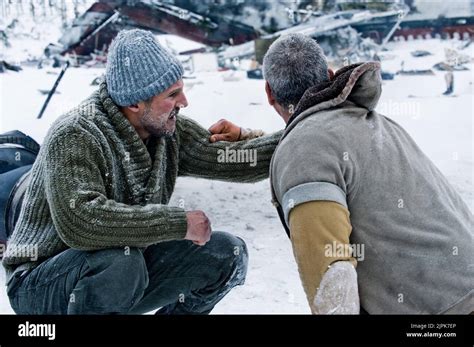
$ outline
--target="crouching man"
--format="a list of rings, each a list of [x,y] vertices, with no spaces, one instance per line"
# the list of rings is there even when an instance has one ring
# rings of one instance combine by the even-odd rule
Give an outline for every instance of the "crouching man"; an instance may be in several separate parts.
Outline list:
[[[245,283],[248,255],[244,241],[226,232],[212,232],[209,220],[202,211],[189,211],[168,205],[178,174],[239,182],[254,182],[268,177],[270,159],[282,133],[231,143],[210,141],[211,133],[178,112],[188,104],[183,91],[183,68],[177,59],[160,46],[151,33],[140,30],[120,32],[110,47],[106,71],[106,80],[92,96],[54,123],[46,137],[31,172],[18,221],[8,241],[8,247],[3,261],[8,277],[7,291],[14,312],[21,314],[79,314],[144,313],[160,308],[159,314],[207,314],[233,287]],[[257,164],[220,162],[217,155],[227,148],[234,150],[246,149],[258,152]],[[240,128],[228,122],[221,122],[215,126],[217,139],[242,140]],[[37,249],[35,260],[18,249]]]
[[[268,100],[287,125],[273,157],[270,172],[274,202],[291,239],[301,278],[312,312],[316,314],[347,313],[356,314],[363,310],[369,313],[456,313],[465,314],[474,311],[474,262],[473,217],[465,203],[440,172],[400,125],[374,111],[381,94],[380,64],[373,62],[347,66],[334,73],[329,70],[322,50],[313,39],[299,34],[282,37],[273,43],[266,54],[263,67]]]

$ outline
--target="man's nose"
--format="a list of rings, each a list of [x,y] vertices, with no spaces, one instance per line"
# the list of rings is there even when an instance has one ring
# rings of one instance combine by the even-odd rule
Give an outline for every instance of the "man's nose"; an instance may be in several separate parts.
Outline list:
[[[181,93],[180,99],[179,99],[177,104],[179,108],[184,108],[188,106],[188,102],[186,97],[184,93]]]

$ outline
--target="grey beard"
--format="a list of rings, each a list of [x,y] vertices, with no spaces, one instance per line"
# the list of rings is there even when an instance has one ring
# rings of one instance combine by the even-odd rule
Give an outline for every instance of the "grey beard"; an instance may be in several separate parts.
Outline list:
[[[168,138],[173,136],[175,129],[171,130],[165,128],[168,118],[163,118],[158,121],[152,119],[151,111],[151,107],[146,106],[141,122],[145,130],[146,130],[152,135],[156,137],[166,137]],[[177,115],[179,111],[179,108],[175,108],[170,115]]]

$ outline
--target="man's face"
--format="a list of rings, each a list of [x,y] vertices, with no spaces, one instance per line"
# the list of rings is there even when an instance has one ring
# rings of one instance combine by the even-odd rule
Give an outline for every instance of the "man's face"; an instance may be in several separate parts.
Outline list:
[[[180,80],[163,92],[161,94],[154,96],[150,102],[144,102],[144,110],[142,115],[139,120],[142,127],[150,134],[157,137],[166,136],[172,136],[175,131],[176,125],[176,117],[179,112],[179,109],[188,105],[186,97],[183,90],[184,83]]]

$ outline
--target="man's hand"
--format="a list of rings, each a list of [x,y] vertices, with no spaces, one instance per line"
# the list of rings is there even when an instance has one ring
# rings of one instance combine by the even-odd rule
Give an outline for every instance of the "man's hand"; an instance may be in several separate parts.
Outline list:
[[[210,222],[206,215],[200,210],[194,211],[186,212],[187,220],[187,232],[185,236],[185,239],[193,241],[196,245],[202,246],[206,244],[210,240],[211,234],[211,229]]]
[[[360,302],[358,290],[357,273],[352,263],[348,261],[337,261],[331,265],[324,275],[321,281],[311,309],[313,314],[360,314]]]
[[[240,127],[225,119],[221,119],[210,127],[209,130],[213,135],[210,138],[210,142],[224,141],[228,141],[233,142],[240,140],[241,129]]]

